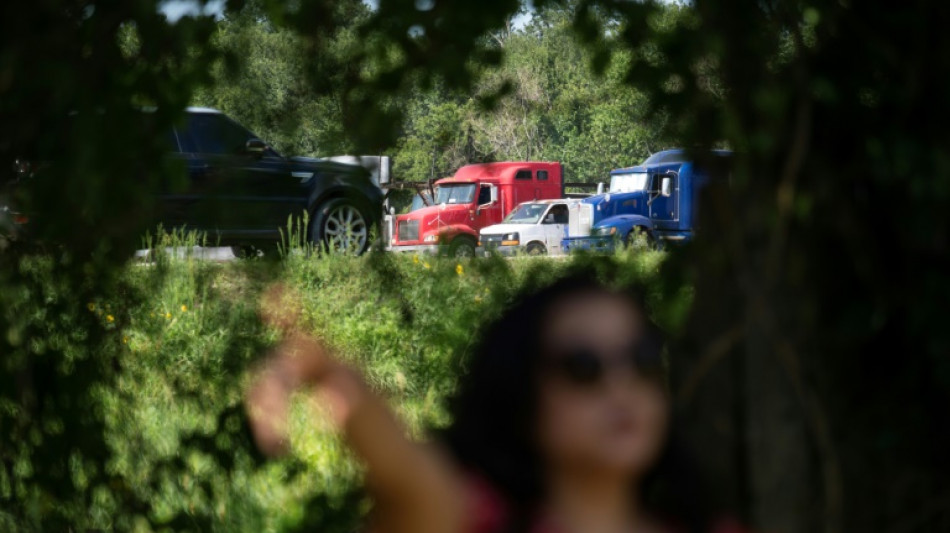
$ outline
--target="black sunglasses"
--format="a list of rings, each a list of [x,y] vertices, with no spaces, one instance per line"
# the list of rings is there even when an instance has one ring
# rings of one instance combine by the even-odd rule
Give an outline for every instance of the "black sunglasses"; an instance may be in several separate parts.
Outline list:
[[[635,372],[638,376],[653,380],[662,379],[664,368],[661,354],[662,350],[647,343],[641,343],[612,354],[603,354],[594,349],[582,347],[550,351],[551,355],[543,358],[546,368],[566,378],[570,382],[580,385],[592,385],[602,381],[609,371],[620,369]]]

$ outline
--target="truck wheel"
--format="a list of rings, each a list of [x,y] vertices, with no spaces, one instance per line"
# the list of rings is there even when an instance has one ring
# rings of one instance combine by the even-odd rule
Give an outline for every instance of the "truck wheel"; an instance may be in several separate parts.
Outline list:
[[[546,255],[546,248],[543,244],[535,242],[527,244],[526,251],[528,255],[537,256]]]
[[[328,201],[318,207],[314,213],[314,222],[311,229],[311,240],[315,245],[319,245],[329,252],[350,255],[360,255],[369,247],[370,220],[365,210],[354,201],[343,198],[336,198]]]
[[[457,258],[466,258],[475,256],[475,243],[471,238],[465,237],[458,237],[453,240],[449,246],[449,256]]]
[[[624,240],[624,244],[628,248],[640,247],[652,250],[656,248],[655,242],[652,233],[642,226],[636,226],[629,232]]]

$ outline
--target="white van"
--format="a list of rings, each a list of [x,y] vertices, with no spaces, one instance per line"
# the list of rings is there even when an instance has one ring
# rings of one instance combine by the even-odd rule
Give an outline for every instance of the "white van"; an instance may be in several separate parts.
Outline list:
[[[504,255],[514,255],[521,252],[530,255],[558,255],[562,254],[561,241],[565,237],[568,226],[570,206],[580,201],[569,199],[526,201],[516,207],[501,223],[483,228],[480,232],[479,253],[485,255],[496,253]]]

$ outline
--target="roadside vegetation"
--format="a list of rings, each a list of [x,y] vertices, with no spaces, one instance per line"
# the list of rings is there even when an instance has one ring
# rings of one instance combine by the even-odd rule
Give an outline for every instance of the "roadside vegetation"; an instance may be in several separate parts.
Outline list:
[[[359,258],[315,255],[293,246],[280,261],[255,259],[221,263],[199,260],[186,252],[200,240],[176,233],[152,241],[155,251],[149,263],[129,263],[114,288],[77,307],[74,330],[62,323],[63,333],[77,339],[87,334],[78,323],[97,329],[116,369],[111,385],[94,388],[82,409],[101,414],[104,441],[110,457],[103,477],[78,457],[69,463],[69,479],[91,496],[90,502],[46,510],[41,493],[32,495],[36,521],[18,522],[0,512],[0,529],[33,529],[55,512],[78,529],[274,531],[352,531],[369,507],[359,491],[360,467],[311,405],[300,404],[293,421],[291,458],[264,464],[251,445],[243,423],[242,391],[250,368],[276,339],[276,333],[262,327],[256,312],[260,292],[271,283],[282,283],[299,293],[306,325],[325,339],[341,357],[364,370],[370,383],[388,397],[414,436],[423,438],[427,430],[447,423],[443,402],[453,389],[478,328],[520,292],[583,265],[596,268],[615,283],[642,287],[653,314],[670,329],[682,321],[689,297],[688,290],[666,297],[655,288],[663,253],[632,250],[612,257],[576,257],[568,261],[537,258],[456,260],[374,253]],[[43,321],[42,306],[30,300],[19,311]],[[39,286],[55,287],[40,264],[31,271]],[[121,501],[128,498],[149,503],[150,509],[139,514]],[[51,298],[68,298],[68,294],[50,289]],[[166,253],[165,246],[174,246],[178,253]],[[19,480],[3,479],[7,487]]]

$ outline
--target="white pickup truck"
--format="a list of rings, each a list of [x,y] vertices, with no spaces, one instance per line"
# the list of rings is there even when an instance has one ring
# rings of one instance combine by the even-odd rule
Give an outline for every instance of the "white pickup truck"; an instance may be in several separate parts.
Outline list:
[[[568,226],[570,206],[580,201],[573,199],[556,199],[524,202],[516,207],[501,223],[483,228],[480,232],[479,246],[477,251],[481,256],[496,253],[503,255],[515,255],[521,253],[531,255],[560,255],[562,251],[561,242],[565,237]]]

